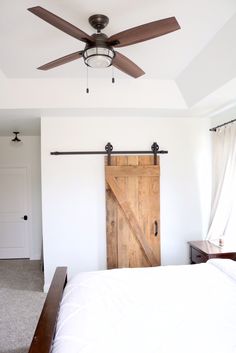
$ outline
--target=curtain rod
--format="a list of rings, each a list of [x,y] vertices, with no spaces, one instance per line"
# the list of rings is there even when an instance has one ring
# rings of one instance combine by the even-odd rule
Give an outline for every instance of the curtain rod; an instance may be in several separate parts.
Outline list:
[[[210,129],[208,130],[210,131],[214,131],[215,133],[217,129],[224,126],[234,122],[236,121],[236,119],[234,119],[232,120],[217,126]]]

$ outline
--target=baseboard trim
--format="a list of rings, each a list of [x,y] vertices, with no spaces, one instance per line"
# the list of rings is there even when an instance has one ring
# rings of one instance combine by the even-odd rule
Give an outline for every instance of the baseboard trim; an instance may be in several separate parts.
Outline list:
[[[51,284],[44,284],[44,285],[43,289],[44,293],[48,293],[50,285]]]
[[[30,260],[41,260],[41,254],[34,254],[30,256]]]

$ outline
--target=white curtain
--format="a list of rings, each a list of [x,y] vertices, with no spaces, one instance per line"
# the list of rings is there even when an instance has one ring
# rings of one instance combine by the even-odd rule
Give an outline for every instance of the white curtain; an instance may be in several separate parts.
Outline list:
[[[211,217],[209,230],[207,235],[207,239],[216,239],[223,238],[227,239],[227,229],[230,222],[230,218],[232,217],[232,211],[236,208],[234,207],[236,196],[236,123],[233,123],[219,129],[213,133],[213,191],[212,200]],[[234,236],[236,241],[236,228]]]

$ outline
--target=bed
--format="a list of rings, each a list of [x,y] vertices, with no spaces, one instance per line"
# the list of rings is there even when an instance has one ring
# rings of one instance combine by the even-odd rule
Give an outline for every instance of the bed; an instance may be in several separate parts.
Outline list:
[[[195,265],[165,266],[148,268],[120,269],[82,273],[77,275],[66,283],[66,268],[57,268],[37,327],[28,353],[162,353],[236,353],[236,262],[227,259],[211,259],[207,263]]]

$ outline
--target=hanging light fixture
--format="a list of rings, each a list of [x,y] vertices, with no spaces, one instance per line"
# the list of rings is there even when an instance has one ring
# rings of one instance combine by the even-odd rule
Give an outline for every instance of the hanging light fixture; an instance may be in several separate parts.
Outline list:
[[[96,46],[96,47],[87,48],[83,53],[84,61],[86,65],[92,68],[106,68],[110,66],[115,55],[114,51],[111,48],[107,47],[100,47]]]
[[[83,54],[84,61],[86,65],[92,68],[106,68],[110,66],[111,66],[113,58],[115,57],[115,53],[113,49],[110,45],[107,44],[107,40],[108,38],[105,33],[100,33],[99,29],[97,34],[93,34],[93,38],[95,38],[95,43],[87,43],[84,51]]]
[[[100,33],[100,31],[98,28],[98,33],[92,35],[95,39],[96,37],[96,44],[92,43],[87,43],[84,51],[82,55],[85,63],[87,66],[87,84],[86,93],[89,93],[88,82],[88,67],[95,68],[106,68],[112,65],[113,60],[115,56],[115,52],[111,46],[107,45],[106,40],[107,42],[107,37],[104,33]]]
[[[85,49],[82,55],[83,55],[84,61],[86,65],[92,68],[106,68],[111,66],[115,53],[112,47],[107,42],[108,38],[106,34],[101,32],[107,25],[109,21],[108,17],[104,15],[94,15],[89,18],[90,25],[98,31],[92,35],[93,41],[88,41],[86,45]]]
[[[13,134],[15,134],[14,138],[11,140],[14,142],[21,142],[21,141],[18,137],[19,132],[13,132]]]

